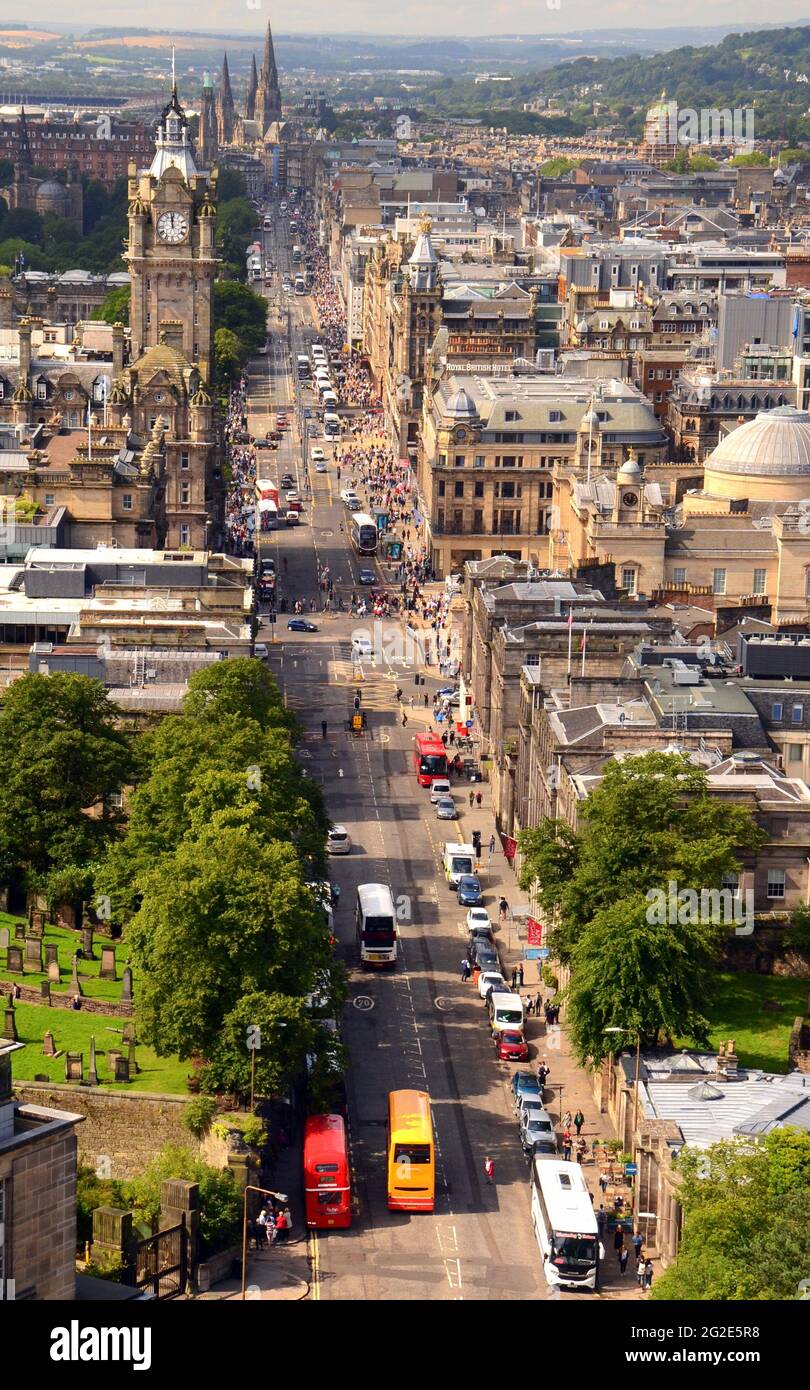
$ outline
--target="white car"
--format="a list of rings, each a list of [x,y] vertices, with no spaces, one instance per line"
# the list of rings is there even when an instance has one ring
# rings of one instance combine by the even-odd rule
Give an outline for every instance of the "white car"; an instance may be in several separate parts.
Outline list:
[[[314,471],[318,474],[328,474],[328,467],[325,460],[317,460],[314,465]]]
[[[344,826],[340,825],[336,825],[328,832],[326,846],[328,854],[346,854],[350,853],[352,846],[350,835]]]
[[[364,658],[373,656],[373,645],[371,639],[367,637],[354,637],[352,640],[352,653],[354,657]]]
[[[359,506],[360,500],[355,491],[349,488],[345,488],[340,492],[341,500],[348,506]]]
[[[440,799],[451,795],[450,781],[446,778],[434,778],[430,785],[430,801],[435,804]]]
[[[254,645],[254,656],[262,661],[269,656],[269,649],[266,643],[262,642],[256,642]]]
[[[492,935],[492,925],[488,910],[481,907],[473,907],[468,910],[466,917],[466,923],[467,931],[471,934],[480,931]]]
[[[311,454],[310,456],[313,463],[325,460],[325,454],[323,448],[320,446],[314,446],[311,450]]]
[[[489,989],[492,988],[497,991],[507,988],[505,979],[500,972],[494,971],[485,971],[480,974],[477,983],[479,995],[484,1000]]]

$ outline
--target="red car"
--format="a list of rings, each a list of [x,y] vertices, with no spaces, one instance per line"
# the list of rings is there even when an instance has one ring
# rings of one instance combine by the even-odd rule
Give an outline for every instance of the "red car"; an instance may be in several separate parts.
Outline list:
[[[529,1056],[529,1049],[522,1032],[515,1030],[505,1030],[497,1032],[494,1037],[498,1060],[517,1061],[526,1061]]]

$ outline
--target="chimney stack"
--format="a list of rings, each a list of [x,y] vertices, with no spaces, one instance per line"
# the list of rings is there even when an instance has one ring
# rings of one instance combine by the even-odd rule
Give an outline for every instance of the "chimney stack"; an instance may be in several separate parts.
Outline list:
[[[124,327],[122,323],[117,322],[113,324],[112,333],[112,374],[114,382],[119,377],[123,369],[124,351]]]
[[[32,321],[28,318],[22,318],[18,326],[19,342],[20,379],[21,384],[28,386],[30,373],[31,355]]]

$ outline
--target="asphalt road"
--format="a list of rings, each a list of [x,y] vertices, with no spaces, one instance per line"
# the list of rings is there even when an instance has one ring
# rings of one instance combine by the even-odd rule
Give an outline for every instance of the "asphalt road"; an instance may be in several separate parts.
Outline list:
[[[512,1068],[495,1061],[482,1004],[470,984],[461,985],[458,971],[466,943],[462,914],[439,869],[444,839],[468,839],[477,817],[466,806],[459,823],[439,823],[411,768],[412,736],[420,727],[418,706],[437,681],[415,688],[413,669],[404,661],[378,659],[357,670],[351,662],[351,632],[370,626],[369,620],[318,612],[316,634],[289,633],[282,613],[273,634],[265,622],[258,636],[271,645],[269,661],[306,731],[301,753],[307,771],[322,783],[331,818],[349,828],[353,853],[331,860],[331,877],[342,889],[336,924],[341,953],[350,969],[350,998],[342,1023],[350,1060],[347,1082],[357,1211],[352,1229],[310,1238],[315,1297],[343,1300],[440,1299],[510,1300],[548,1298],[530,1220],[528,1171],[520,1150],[507,1087]],[[266,453],[270,477],[293,472],[305,505],[301,525],[272,532],[263,542],[277,561],[281,597],[321,603],[316,568],[326,563],[337,586],[349,590],[359,566],[340,527],[347,522],[332,462],[327,475],[312,474],[309,498],[297,432],[291,432],[278,452]],[[431,1215],[388,1212],[385,1185],[385,1118],[388,1091],[405,1087],[428,1090],[432,1102],[438,1154],[436,1211]],[[314,323],[312,301],[289,296],[290,337],[274,335],[272,352],[250,372],[249,430],[259,438],[275,406],[293,407],[295,386],[289,364]],[[398,967],[395,972],[361,972],[355,957],[353,911],[358,883],[387,881],[401,912]],[[354,738],[346,729],[355,687],[359,685],[369,727],[365,737]],[[281,272],[289,268],[287,239],[277,231],[265,239]],[[403,630],[399,619],[390,620],[382,637],[387,649]],[[495,1160],[496,1185],[487,1186],[482,1168],[488,1152]],[[410,723],[403,728],[394,692],[402,685]],[[321,737],[321,720],[327,720],[328,738]]]

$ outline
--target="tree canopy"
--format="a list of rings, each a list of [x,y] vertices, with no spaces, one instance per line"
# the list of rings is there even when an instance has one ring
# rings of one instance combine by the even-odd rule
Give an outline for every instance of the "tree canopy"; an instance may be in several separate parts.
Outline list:
[[[801,1297],[800,1283],[810,1277],[810,1135],[796,1129],[782,1128],[771,1131],[758,1142],[726,1140],[702,1150],[686,1148],[678,1155],[677,1168],[682,1180],[677,1191],[683,1210],[683,1235],[678,1257],[653,1286],[651,1298],[662,1301],[734,1301],[793,1300]]]
[[[129,324],[131,289],[130,285],[123,285],[109,291],[102,303],[91,315],[94,320],[103,321],[109,324],[121,323],[125,325]]]

